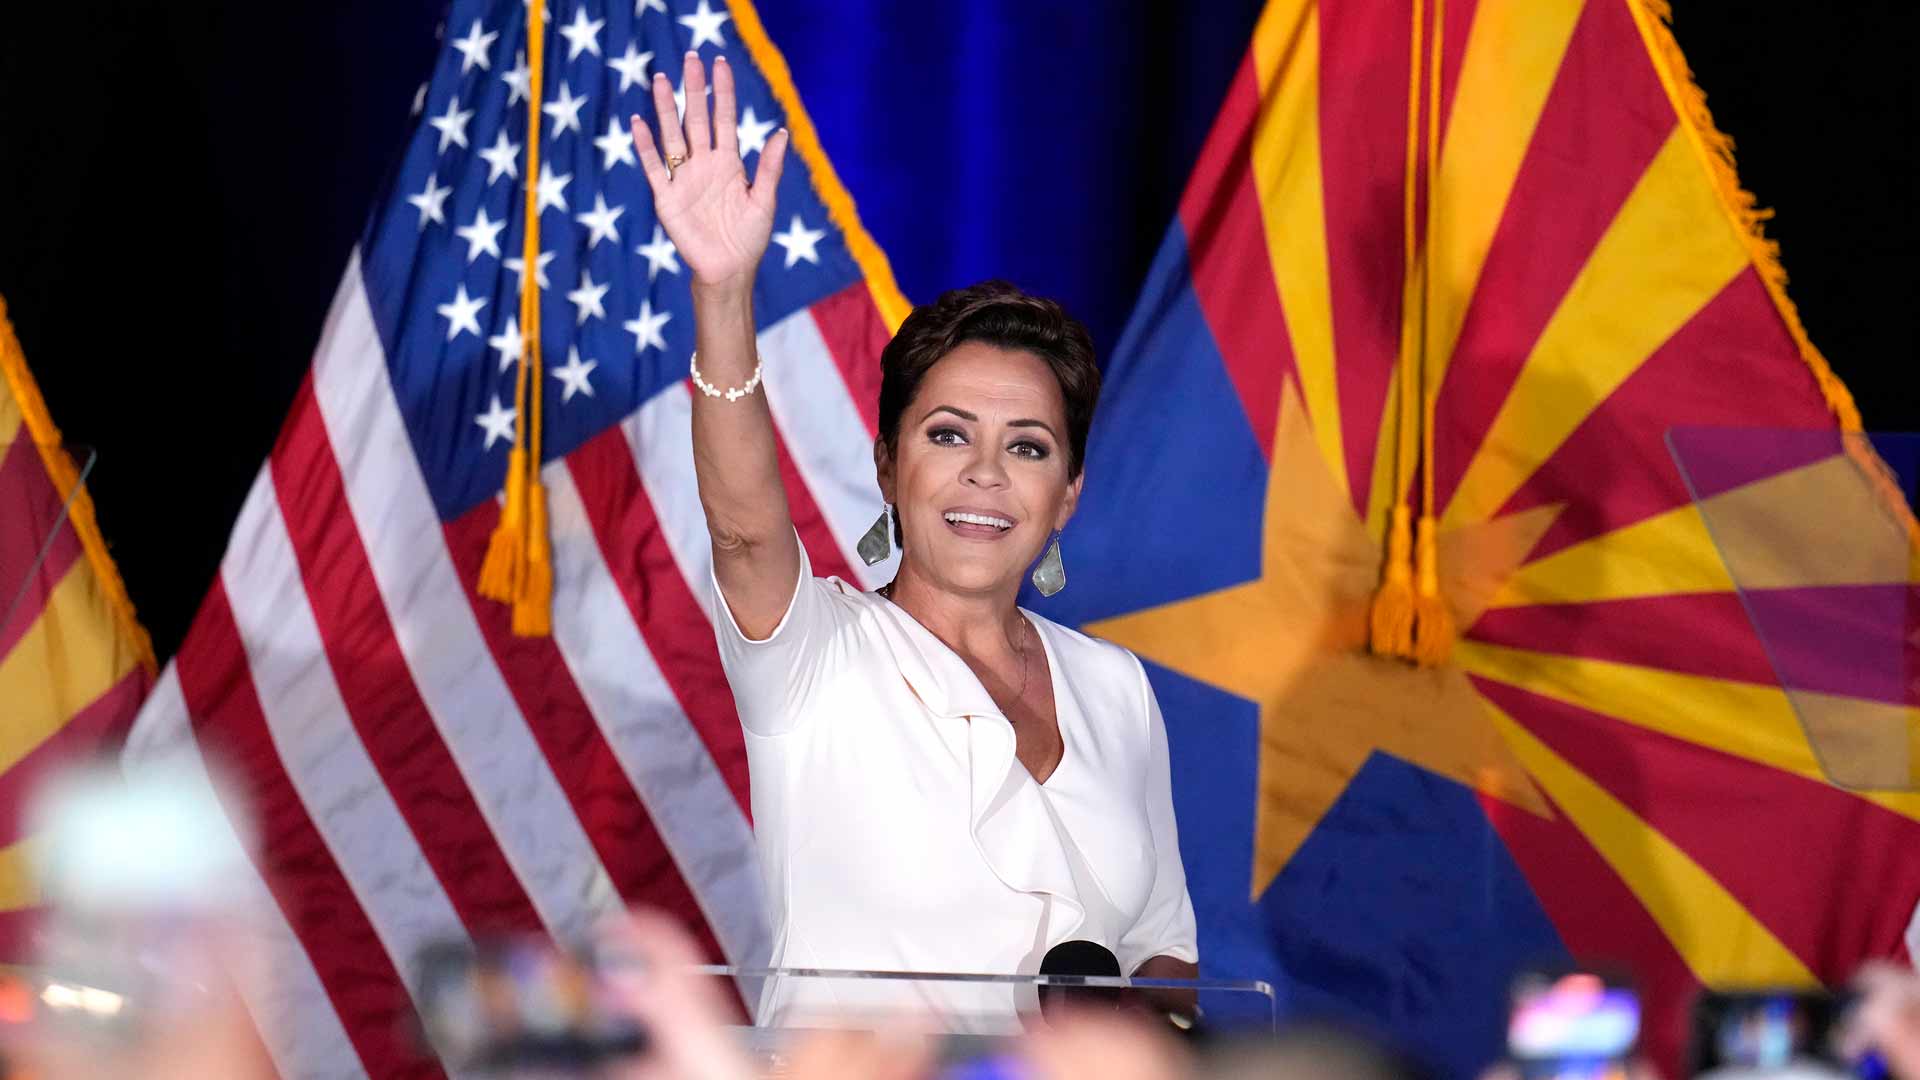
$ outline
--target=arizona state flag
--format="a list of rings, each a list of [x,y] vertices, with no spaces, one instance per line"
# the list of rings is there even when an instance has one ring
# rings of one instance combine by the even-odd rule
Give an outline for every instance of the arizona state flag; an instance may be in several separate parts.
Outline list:
[[[23,959],[28,921],[40,901],[29,867],[32,838],[23,834],[22,809],[36,782],[51,768],[117,744],[152,684],[156,665],[149,640],[137,620],[95,522],[92,503],[31,378],[13,330],[0,301],[0,960]]]
[[[1645,1048],[1672,1065],[1691,993],[1700,985],[1837,983],[1869,956],[1901,956],[1920,892],[1920,795],[1913,791],[1919,690],[1899,679],[1840,676],[1820,700],[1876,724],[1901,756],[1878,791],[1835,782],[1760,638],[1668,444],[1672,432],[1781,427],[1822,436],[1824,452],[1755,465],[1713,505],[1792,537],[1804,505],[1785,494],[1838,474],[1868,493],[1848,505],[1894,522],[1901,556],[1885,581],[1780,580],[1768,588],[1875,588],[1920,613],[1908,511],[1865,448],[1853,403],[1806,337],[1784,293],[1784,276],[1654,0],[1443,0],[1355,3],[1274,0],[1264,12],[1114,360],[1089,453],[1087,495],[1064,540],[1072,588],[1035,607],[1134,649],[1148,663],[1169,727],[1181,837],[1209,975],[1274,977],[1293,1010],[1330,1010],[1392,1033],[1453,1075],[1467,1075],[1500,1052],[1509,978],[1529,962],[1613,960],[1633,969],[1647,1003]],[[1855,564],[1844,531],[1798,567]]]

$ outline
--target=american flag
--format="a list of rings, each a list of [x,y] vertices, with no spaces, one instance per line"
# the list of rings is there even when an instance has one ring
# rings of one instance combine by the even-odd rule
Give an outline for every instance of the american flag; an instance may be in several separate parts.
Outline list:
[[[752,839],[742,738],[706,614],[709,547],[691,461],[688,366],[693,330],[686,271],[659,227],[626,130],[629,114],[652,115],[647,79],[658,69],[679,85],[682,54],[727,55],[739,83],[739,145],[751,171],[768,136],[784,124],[795,133],[773,239],[754,292],[767,391],[783,443],[782,465],[797,526],[817,571],[874,587],[892,575],[855,557],[855,542],[881,508],[871,462],[881,347],[906,306],[819,147],[781,60],[746,1],[547,0],[542,87],[530,87],[526,0],[454,0],[435,69],[415,104],[419,122],[343,276],[308,376],[236,522],[216,581],[128,739],[128,769],[221,757],[234,768],[259,820],[263,849],[237,890],[267,940],[272,981],[241,986],[276,1068],[285,1076],[438,1076],[407,1044],[416,951],[429,941],[509,929],[575,936],[622,905],[652,904],[680,914],[725,961],[761,962],[770,945]],[[528,273],[542,289],[544,467],[555,575],[551,637],[514,637],[508,608],[475,593],[514,437],[520,277]],[[525,184],[537,190],[539,257],[531,268],[521,260]],[[542,110],[537,173],[526,172],[527,108]]]

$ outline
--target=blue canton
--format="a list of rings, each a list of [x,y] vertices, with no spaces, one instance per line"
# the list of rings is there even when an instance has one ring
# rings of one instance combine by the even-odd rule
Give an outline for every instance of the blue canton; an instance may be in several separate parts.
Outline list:
[[[657,228],[648,187],[625,133],[630,114],[653,120],[650,77],[663,70],[677,88],[683,54],[696,46],[705,62],[724,54],[734,69],[748,176],[759,164],[758,144],[787,119],[721,5],[661,0],[549,0],[541,108],[540,176],[526,176],[526,0],[456,0],[442,32],[443,49],[416,106],[420,121],[361,241],[364,281],[401,410],[441,520],[453,519],[500,490],[512,441],[525,183],[543,192],[539,222],[545,461],[563,456],[687,375],[693,331],[687,271]],[[774,239],[755,286],[756,314],[762,329],[861,280],[862,274],[817,193],[807,164],[794,152],[781,179]]]

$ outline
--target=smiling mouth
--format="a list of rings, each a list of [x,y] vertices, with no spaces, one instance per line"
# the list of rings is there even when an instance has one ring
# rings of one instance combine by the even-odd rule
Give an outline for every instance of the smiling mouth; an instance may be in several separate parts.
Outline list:
[[[997,539],[1008,533],[1014,525],[1012,521],[1001,516],[965,511],[948,511],[942,515],[950,530],[962,536],[979,539]]]

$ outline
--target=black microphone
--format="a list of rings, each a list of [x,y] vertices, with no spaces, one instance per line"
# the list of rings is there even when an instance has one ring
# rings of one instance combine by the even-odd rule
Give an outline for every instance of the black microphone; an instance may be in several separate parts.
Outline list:
[[[1122,973],[1116,955],[1104,946],[1088,940],[1075,939],[1062,942],[1049,949],[1042,961],[1039,974],[1049,976],[1118,976]],[[1063,985],[1042,985],[1037,989],[1042,1016],[1049,1020],[1055,1019],[1054,1013],[1063,1008],[1097,1009],[1118,1007],[1121,1000],[1121,989],[1113,987],[1078,987]]]

